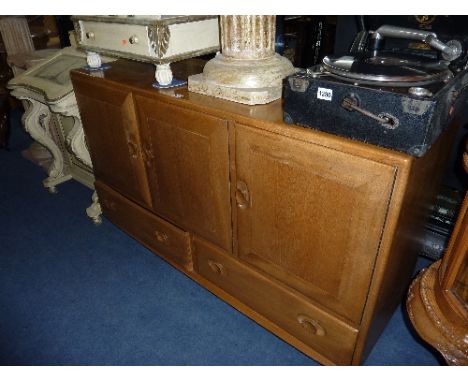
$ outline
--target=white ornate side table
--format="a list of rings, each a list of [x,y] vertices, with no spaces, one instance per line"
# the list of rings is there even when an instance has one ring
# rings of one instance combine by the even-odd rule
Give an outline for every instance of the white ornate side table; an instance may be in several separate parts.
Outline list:
[[[78,47],[86,51],[89,67],[101,67],[100,54],[153,63],[156,67],[155,73],[156,87],[168,87],[181,85],[185,82],[173,78],[170,63],[214,52],[219,51],[219,34],[218,17],[213,15],[172,15],[108,16],[77,15],[72,17],[77,38]]]
[[[94,190],[94,179],[89,151],[87,147],[75,96],[69,74],[70,70],[81,67],[86,66],[86,54],[70,47],[61,50],[42,63],[30,69],[9,81],[8,86],[13,96],[26,102],[26,110],[22,119],[24,127],[34,140],[43,146],[51,153],[52,159],[47,171],[48,177],[43,180],[43,185],[52,193],[58,192],[56,186],[70,179],[74,179],[88,187]],[[92,197],[92,204],[86,211],[88,216],[97,224],[101,221],[101,210],[95,191]]]

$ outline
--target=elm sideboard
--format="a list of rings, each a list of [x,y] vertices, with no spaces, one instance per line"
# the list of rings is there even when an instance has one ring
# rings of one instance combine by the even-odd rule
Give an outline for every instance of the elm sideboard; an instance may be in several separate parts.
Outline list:
[[[152,65],[118,60],[98,79],[83,70],[72,70],[71,77],[94,168],[96,188],[104,216],[134,238],[219,297],[301,351],[323,364],[356,365],[364,360],[406,292],[416,260],[418,237],[436,192],[455,128],[451,126],[424,157],[416,158],[397,152],[284,123],[281,99],[266,105],[250,106],[189,92],[186,87],[169,90],[154,90]],[[173,66],[188,76],[202,71],[196,60],[188,60]]]

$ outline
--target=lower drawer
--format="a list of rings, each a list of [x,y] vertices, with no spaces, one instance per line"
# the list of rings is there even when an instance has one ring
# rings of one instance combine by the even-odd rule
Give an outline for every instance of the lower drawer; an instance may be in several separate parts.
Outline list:
[[[321,354],[332,362],[339,365],[350,364],[351,362],[358,331],[335,317],[321,310],[299,295],[277,284],[273,281],[235,260],[232,256],[225,254],[210,244],[197,238],[194,238],[193,246],[197,264],[197,270],[200,275],[212,282],[234,297],[283,329],[316,352]]]
[[[189,233],[183,231],[153,214],[145,210],[133,202],[127,199],[97,180],[95,184],[104,215],[111,221],[137,240],[161,256],[182,266],[190,272],[193,268],[193,264],[190,246],[190,240]]]

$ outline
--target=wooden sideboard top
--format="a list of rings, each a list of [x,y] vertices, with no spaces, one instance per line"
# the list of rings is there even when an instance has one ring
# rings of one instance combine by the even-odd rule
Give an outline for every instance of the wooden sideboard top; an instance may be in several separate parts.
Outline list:
[[[90,72],[84,69],[76,69],[71,72],[71,77],[87,78],[96,81],[104,80],[108,84],[114,83],[118,86],[131,88],[131,90],[153,98],[164,98],[165,102],[188,108],[194,109],[223,118],[261,128],[265,130],[334,149],[347,152],[367,158],[371,158],[389,163],[395,163],[407,165],[413,161],[419,159],[400,152],[338,136],[317,130],[283,123],[283,108],[281,99],[265,105],[250,106],[229,101],[188,91],[187,86],[171,89],[156,89],[152,86],[155,81],[154,74],[154,65],[122,59],[110,63],[110,68],[100,72]],[[175,78],[186,79],[191,75],[201,73],[206,62],[205,60],[195,58],[170,64]]]
[[[154,74],[154,65],[121,59],[112,63],[109,69],[104,70],[98,77],[95,74],[84,69],[79,69],[75,71],[90,77],[100,78],[149,93],[153,95],[158,94],[174,98],[183,101],[187,101],[197,106],[215,109],[225,113],[231,113],[257,119],[269,121],[275,123],[283,123],[282,114],[281,99],[265,105],[250,106],[199,94],[188,91],[187,86],[171,89],[156,89],[152,86],[155,81]],[[201,59],[191,59],[170,64],[173,72],[174,78],[185,80],[191,75],[202,73],[206,61]]]

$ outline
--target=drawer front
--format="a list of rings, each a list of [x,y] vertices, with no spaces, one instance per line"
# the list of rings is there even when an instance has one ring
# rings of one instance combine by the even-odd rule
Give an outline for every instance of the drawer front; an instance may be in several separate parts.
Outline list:
[[[320,354],[337,364],[350,364],[357,336],[358,330],[342,322],[338,319],[319,309],[298,295],[276,284],[271,280],[237,261],[230,256],[223,253],[213,246],[195,237],[194,242],[194,253],[196,257],[198,273],[277,325]]]
[[[110,23],[90,21],[80,21],[82,34],[81,46],[89,48],[95,48],[141,56],[150,56],[150,41],[148,35],[147,27],[142,25],[133,25],[114,23]]]
[[[95,185],[104,214],[107,218],[123,230],[159,255],[182,266],[189,271],[193,270],[193,265],[190,247],[190,240],[189,233],[183,231],[145,210],[98,181],[96,181]]]
[[[101,50],[105,52],[130,58],[139,58],[145,60],[180,59],[200,55],[219,50],[219,29],[217,16],[210,19],[188,22],[177,22],[171,25],[158,27],[144,25],[80,20],[81,36],[81,46],[90,49]]]

